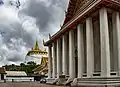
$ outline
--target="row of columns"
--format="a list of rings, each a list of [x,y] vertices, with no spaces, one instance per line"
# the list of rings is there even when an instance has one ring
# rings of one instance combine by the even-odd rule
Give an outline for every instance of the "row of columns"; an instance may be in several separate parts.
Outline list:
[[[62,36],[62,40],[58,39],[60,40],[57,40],[57,44],[53,43],[53,66],[51,63],[52,57],[51,46],[48,47],[49,59],[48,63],[49,62],[48,66],[49,70],[49,78],[51,78],[53,73],[53,77],[54,79],[57,73],[57,75],[58,79],[60,75],[69,75],[70,78],[75,78],[76,75],[75,70],[75,41],[74,34],[73,30],[70,30],[69,33],[69,44],[67,42],[67,36],[65,35]],[[87,67],[87,77],[92,77],[94,72],[94,50],[93,33],[92,18],[90,17],[86,19],[86,44],[84,44],[83,33],[83,24],[79,24],[77,27],[77,41],[78,59],[78,73],[77,77],[80,78],[83,76],[83,71],[84,65],[83,67],[84,59],[84,45],[86,45],[86,49]],[[101,76],[105,77],[109,77],[110,75],[110,50],[109,37],[108,20],[107,9],[105,8],[103,8],[99,10],[100,22],[100,41],[101,47],[100,45],[101,55]],[[120,33],[120,19],[119,14],[120,13],[116,12],[113,17],[114,17],[114,19],[113,28],[115,32],[114,34],[116,38],[116,43],[118,44],[114,45],[117,49],[116,53],[118,61],[118,73],[120,76],[120,39],[119,41]],[[66,45],[69,45],[69,53],[68,52],[68,46]],[[69,72],[68,69],[68,61],[69,63]],[[56,66],[57,64],[57,68]],[[62,44],[61,42],[62,41]],[[53,72],[52,71],[53,69]]]

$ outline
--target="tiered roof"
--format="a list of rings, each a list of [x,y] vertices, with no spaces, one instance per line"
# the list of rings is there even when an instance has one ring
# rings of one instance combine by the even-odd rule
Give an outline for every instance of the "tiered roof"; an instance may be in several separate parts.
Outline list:
[[[27,56],[34,55],[32,54],[37,54],[44,55],[42,54],[47,55],[47,53],[46,49],[42,51],[43,50],[40,50],[38,43],[38,41],[36,41],[34,48],[31,49],[33,50],[28,51]]]

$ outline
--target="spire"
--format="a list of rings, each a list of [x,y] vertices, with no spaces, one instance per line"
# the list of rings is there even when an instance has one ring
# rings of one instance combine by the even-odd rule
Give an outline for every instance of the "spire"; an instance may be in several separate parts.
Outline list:
[[[39,48],[38,41],[36,39],[36,43],[34,47],[34,50],[41,50]]]

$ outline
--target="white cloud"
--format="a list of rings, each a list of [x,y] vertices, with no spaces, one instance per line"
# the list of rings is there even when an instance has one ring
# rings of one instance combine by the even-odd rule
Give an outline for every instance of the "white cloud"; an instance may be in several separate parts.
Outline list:
[[[16,8],[16,6],[11,6],[9,2],[11,0],[4,0],[5,5],[0,6],[0,45],[1,46],[0,51],[0,65],[11,64],[11,63],[16,64],[20,64],[18,63],[24,62],[25,57],[28,50],[32,48],[37,38],[38,42],[39,40],[40,48],[42,48],[43,50],[42,40],[48,38],[48,34],[50,33],[52,34],[59,30],[60,26],[60,24],[62,24],[64,16],[64,12],[66,8],[68,1],[69,0],[20,0],[21,4],[20,9]]]

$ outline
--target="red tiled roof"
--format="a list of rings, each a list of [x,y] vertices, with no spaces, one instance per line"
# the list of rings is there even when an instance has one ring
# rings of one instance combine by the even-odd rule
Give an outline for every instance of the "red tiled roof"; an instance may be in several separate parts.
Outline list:
[[[66,17],[64,21],[64,24],[68,22],[73,16],[74,12],[76,6],[77,0],[70,0],[69,3],[68,8],[66,13]]]

